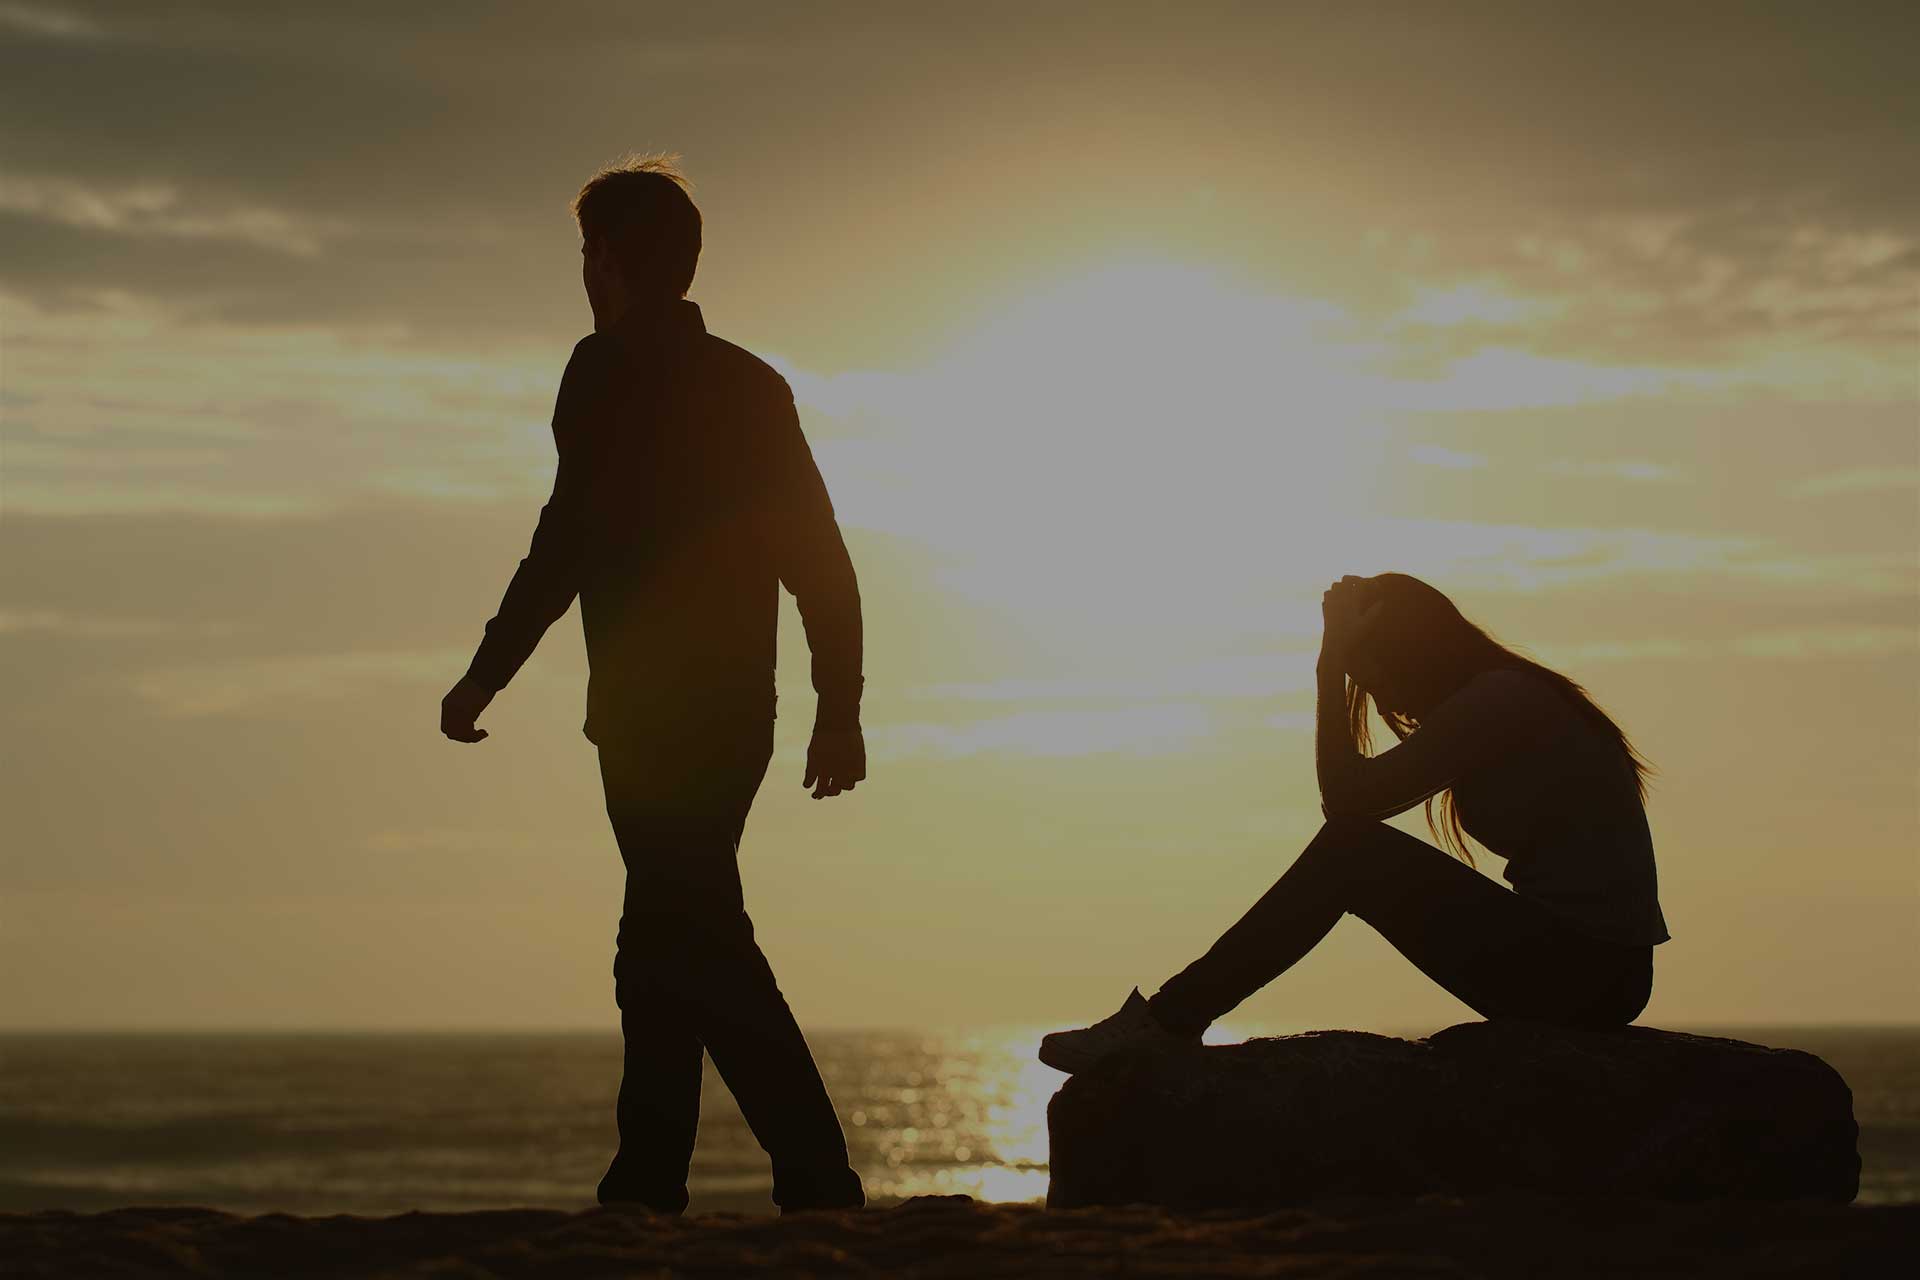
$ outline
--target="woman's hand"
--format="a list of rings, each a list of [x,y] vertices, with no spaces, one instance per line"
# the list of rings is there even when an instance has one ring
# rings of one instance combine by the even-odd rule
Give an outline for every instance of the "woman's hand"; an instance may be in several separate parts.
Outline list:
[[[1378,622],[1384,602],[1374,599],[1367,579],[1349,575],[1330,586],[1322,598],[1323,634],[1319,663],[1321,669],[1345,672],[1345,663],[1353,648]]]

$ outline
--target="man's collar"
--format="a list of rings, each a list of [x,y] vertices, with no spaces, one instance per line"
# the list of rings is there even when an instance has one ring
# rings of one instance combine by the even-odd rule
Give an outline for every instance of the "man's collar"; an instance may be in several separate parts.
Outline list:
[[[645,340],[658,338],[673,334],[704,334],[706,330],[700,308],[691,300],[680,298],[665,304],[654,303],[634,304],[609,328],[608,333]]]

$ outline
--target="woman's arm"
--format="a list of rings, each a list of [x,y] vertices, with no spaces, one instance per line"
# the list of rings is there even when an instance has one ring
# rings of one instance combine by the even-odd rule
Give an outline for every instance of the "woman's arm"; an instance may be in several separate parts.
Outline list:
[[[1347,657],[1357,640],[1384,621],[1378,610],[1363,610],[1359,580],[1348,577],[1323,596],[1323,640],[1316,668],[1316,719],[1315,762],[1323,812],[1328,817],[1385,818],[1404,811],[1453,786],[1468,773],[1512,751],[1539,742],[1552,728],[1556,699],[1548,688],[1522,672],[1504,669],[1481,672],[1429,714],[1404,742],[1375,757],[1363,756],[1353,742],[1347,711]]]
[[[1324,816],[1336,816],[1332,797],[1343,797],[1353,792],[1357,775],[1365,762],[1352,739],[1346,704],[1346,677],[1338,661],[1331,659],[1324,646],[1316,666],[1315,737],[1315,767]]]
[[[1345,674],[1323,663],[1318,676],[1316,764],[1325,816],[1382,819],[1407,810],[1454,785],[1468,774],[1516,750],[1540,744],[1553,725],[1552,692],[1535,679],[1517,670],[1497,670],[1480,673],[1432,712],[1406,740],[1375,757],[1363,757],[1354,745],[1345,721]]]
[[[1331,586],[1322,599],[1323,633],[1316,668],[1315,735],[1315,765],[1324,816],[1336,816],[1333,798],[1351,795],[1366,762],[1353,741],[1348,717],[1346,659],[1361,634],[1381,621],[1378,608],[1362,613],[1361,579],[1349,575]]]

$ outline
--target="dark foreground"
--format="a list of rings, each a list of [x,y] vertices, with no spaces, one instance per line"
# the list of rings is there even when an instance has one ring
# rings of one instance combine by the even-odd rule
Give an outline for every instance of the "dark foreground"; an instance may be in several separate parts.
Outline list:
[[[0,1215],[0,1272],[10,1277],[420,1277],[803,1276],[972,1277],[1733,1276],[1898,1276],[1920,1261],[1920,1204],[1873,1207],[1725,1202],[1692,1205],[1522,1197],[1342,1201],[1252,1216],[1133,1208],[1060,1211],[947,1198],[921,1198],[891,1208],[775,1219],[722,1215],[673,1220],[614,1212],[507,1211],[366,1218],[239,1217],[197,1208],[134,1208],[87,1215],[58,1212]]]

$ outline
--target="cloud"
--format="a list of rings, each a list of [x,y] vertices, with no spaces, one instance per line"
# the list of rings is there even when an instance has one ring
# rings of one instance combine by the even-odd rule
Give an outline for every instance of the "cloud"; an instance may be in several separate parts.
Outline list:
[[[1629,583],[1644,589],[1683,580],[1781,592],[1791,589],[1819,596],[1855,595],[1863,598],[1920,596],[1920,566],[1907,548],[1817,552],[1776,537],[1732,533],[1702,534],[1649,528],[1553,527],[1454,520],[1382,519],[1355,526],[1345,541],[1354,572],[1406,571],[1452,590],[1531,593],[1550,589],[1591,591],[1609,583]]]
[[[1238,699],[1270,697],[1297,687],[1310,673],[1310,663],[1301,660],[1311,646],[1299,643],[1276,652],[1229,658],[1197,658],[1174,667],[1133,667],[1125,671],[1013,677],[987,681],[938,683],[919,686],[911,691],[914,698],[923,700],[973,702],[1035,702],[1051,700],[1141,702],[1152,700]]]
[[[1839,659],[1876,659],[1920,654],[1920,619],[1909,625],[1840,625],[1792,629],[1773,628],[1743,633],[1683,636],[1667,635],[1626,640],[1548,644],[1535,647],[1534,652],[1550,665],[1577,666],[1604,663],[1638,663],[1647,661],[1753,659],[1823,662]]]
[[[357,680],[361,671],[394,668],[393,656],[466,649],[450,674],[457,675],[526,543],[535,512],[532,504],[448,504],[390,501],[322,512],[241,516],[206,510],[173,513],[44,515],[5,513],[0,561],[0,609],[19,624],[4,637],[19,655],[7,663],[14,670],[87,667],[86,682],[124,687],[131,673],[154,673],[152,688],[177,703],[196,701],[231,666],[250,688],[311,668]],[[72,645],[71,636],[136,630],[143,632],[136,655],[123,646]],[[551,646],[563,646],[558,626]]]
[[[0,295],[9,315],[7,378],[25,391],[6,414],[6,501],[9,513],[156,510],[299,511],[396,491],[422,496],[535,498],[550,485],[555,460],[548,420],[566,346],[493,348],[397,341],[379,330],[293,329],[182,321],[151,302],[129,297],[106,297],[87,314],[45,309],[21,298]]]
[[[1593,460],[1564,460],[1548,463],[1544,468],[1549,474],[1610,479],[1640,483],[1667,483],[1681,479],[1680,473],[1672,465],[1644,460],[1597,461]]]
[[[1426,285],[1414,286],[1412,301],[1393,318],[1399,324],[1411,327],[1452,328],[1466,325],[1480,325],[1503,328],[1524,324],[1530,325],[1564,311],[1567,300],[1524,297],[1508,292],[1500,281],[1481,279],[1440,286]]]
[[[0,635],[38,633],[77,638],[144,638],[158,635],[189,634],[210,637],[231,635],[235,629],[230,625],[216,622],[194,622],[177,618],[136,618],[76,615],[56,609],[0,609]]]
[[[518,853],[551,856],[558,841],[552,832],[523,832],[488,829],[426,827],[422,828],[391,828],[372,833],[362,843],[362,848],[376,853],[432,856],[445,854]]]
[[[1417,464],[1453,470],[1476,470],[1488,466],[1488,460],[1484,455],[1459,451],[1435,445],[1417,445],[1408,449],[1407,457]]]
[[[1822,660],[1843,658],[1884,657],[1900,655],[1920,656],[1920,620],[1909,626],[1851,627],[1834,627],[1789,631],[1759,632],[1739,637],[1735,643],[1736,652],[1748,657]]]
[[[1487,521],[1391,518],[1357,524],[1347,539],[1351,561],[1369,573],[1398,569],[1461,588],[1534,590],[1592,582],[1606,578],[1680,575],[1726,570],[1765,547],[1764,541],[1733,534],[1701,534],[1632,527],[1548,527]]]
[[[1212,719],[1204,708],[1189,704],[1155,703],[1104,709],[1028,711],[987,719],[949,723],[925,722],[878,727],[867,735],[876,755],[883,758],[914,756],[965,757],[988,753],[1032,757],[1068,757],[1115,753],[1142,755],[1178,754],[1207,737],[1212,730]]]
[[[1920,466],[1883,466],[1840,470],[1809,477],[1796,483],[1791,490],[1794,496],[1804,498],[1821,498],[1893,491],[1920,495]]]
[[[0,3],[0,29],[9,29],[22,35],[58,40],[87,40],[101,38],[107,33],[95,20],[85,15],[46,4]]]
[[[1683,478],[1681,471],[1671,464],[1641,459],[1556,458],[1531,464],[1529,469],[1548,476],[1613,480],[1632,483],[1672,483]],[[1418,466],[1458,472],[1474,472],[1498,469],[1503,479],[1510,479],[1516,469],[1513,459],[1497,460],[1485,452],[1464,450],[1432,443],[1416,443],[1405,447],[1405,459]]]
[[[1531,653],[1551,667],[1572,667],[1602,663],[1635,663],[1653,660],[1683,659],[1707,656],[1717,651],[1695,640],[1673,637],[1658,638],[1640,637],[1634,639],[1542,644],[1528,647]]]
[[[1908,272],[1920,181],[1903,159],[1917,119],[1902,51],[1920,34],[1910,5],[1851,9],[1846,21],[1775,5],[1734,15],[1662,12],[1656,29],[1609,11],[1569,15],[1520,4],[1398,14],[1393,39],[1362,14],[1246,9],[1170,31],[1144,6],[1119,5],[1098,28],[1026,6],[974,23],[918,5],[877,13],[760,3],[723,18],[706,10],[579,5],[561,23],[534,9],[402,5],[340,9],[235,3],[113,8],[111,41],[93,8],[22,1],[0,9],[0,135],[10,170],[108,199],[156,188],[181,193],[176,216],[228,248],[248,242],[318,246],[326,269],[278,249],[200,256],[173,272],[162,259],[177,236],[118,246],[7,227],[0,271],[45,299],[116,287],[274,322],[367,315],[473,333],[534,332],[571,323],[555,269],[571,263],[562,203],[591,165],[634,145],[677,144],[709,173],[728,234],[714,252],[753,255],[764,245],[807,245],[802,298],[840,290],[856,310],[916,261],[936,295],[947,285],[924,246],[959,225],[975,228],[988,269],[1028,274],[1021,225],[1053,216],[1084,245],[1116,217],[1101,162],[1158,136],[1127,127],[1139,103],[1192,152],[1155,161],[1259,225],[1274,207],[1309,207],[1356,237],[1313,246],[1322,277],[1387,271],[1411,284],[1389,307],[1415,323],[1536,333],[1546,355],[1611,335],[1638,360],[1693,337],[1677,302],[1739,325],[1852,324]],[[1423,261],[1381,262],[1361,238],[1374,229],[1428,237]],[[983,159],[1017,200],[968,201]],[[352,227],[352,253],[329,254],[319,227]],[[745,200],[747,174],[780,183],[783,199]],[[861,235],[844,235],[851,210],[893,209]],[[1040,129],[1027,148],[995,132],[1002,120]],[[1067,148],[1091,159],[1063,185],[1056,158]],[[1142,215],[1149,236],[1177,234],[1155,207]],[[489,306],[483,280],[516,303]],[[1211,216],[1198,241],[1222,242]]]
[[[1675,369],[1674,387],[1699,383],[1684,370],[1734,370],[1740,383],[1780,384],[1823,362],[1846,361],[1846,386],[1868,370],[1870,385],[1850,387],[1854,396],[1897,394],[1911,386],[1911,353],[1920,336],[1912,302],[1920,286],[1920,237],[1862,214],[1859,225],[1816,220],[1846,215],[1810,213],[1800,199],[1781,197],[1735,199],[1735,209],[1691,208],[1628,216],[1556,210],[1533,229],[1499,228],[1422,234],[1428,276],[1460,273],[1468,283],[1414,285],[1412,302],[1386,322],[1400,343],[1397,359],[1406,369],[1441,369],[1488,351],[1546,361],[1574,354],[1601,365]]]
[[[103,190],[69,178],[9,175],[0,187],[0,210],[79,229],[130,236],[233,241],[303,257],[317,256],[325,240],[342,234],[345,228],[336,220],[317,219],[259,206],[224,207],[196,205],[171,184],[144,183]]]
[[[399,684],[423,689],[445,683],[464,669],[470,652],[449,649],[432,651],[331,653],[231,659],[223,662],[177,666],[138,673],[127,681],[132,691],[162,715],[191,718],[248,714],[265,709],[341,699],[366,692],[371,687]]]

